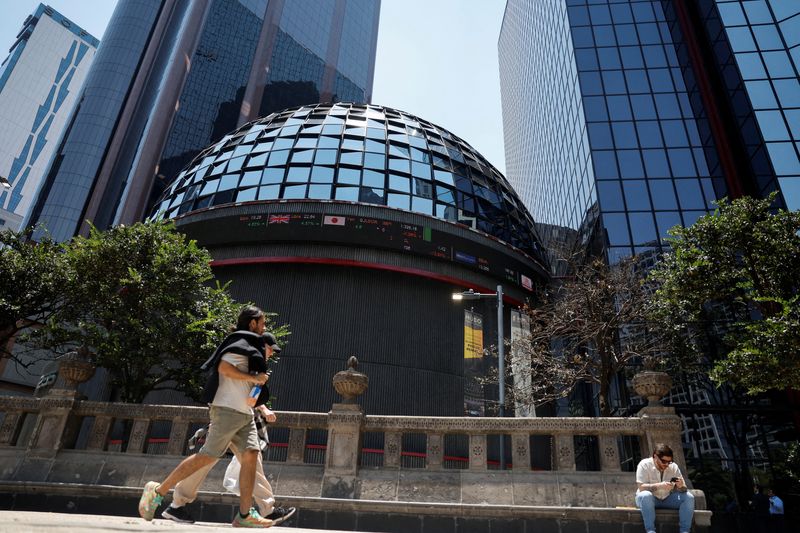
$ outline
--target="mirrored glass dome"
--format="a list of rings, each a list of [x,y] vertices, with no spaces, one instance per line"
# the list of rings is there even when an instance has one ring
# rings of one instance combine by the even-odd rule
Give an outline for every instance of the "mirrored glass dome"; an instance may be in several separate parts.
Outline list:
[[[155,218],[174,218],[193,211],[231,203],[285,200],[329,200],[379,205],[422,214],[471,227],[512,245],[536,258],[542,257],[540,244],[535,235],[533,220],[505,178],[466,142],[441,127],[404,112],[380,106],[339,103],[304,106],[285,110],[244,125],[198,155],[168,188],[157,203]]]

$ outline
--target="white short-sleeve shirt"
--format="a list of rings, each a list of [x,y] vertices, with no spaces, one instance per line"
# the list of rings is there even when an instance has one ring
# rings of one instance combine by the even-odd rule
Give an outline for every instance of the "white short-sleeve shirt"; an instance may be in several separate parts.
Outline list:
[[[246,381],[232,379],[220,374],[219,377],[219,385],[216,393],[211,405],[219,407],[224,407],[248,414],[253,414],[253,409],[249,406],[247,402],[249,394],[254,384]],[[222,356],[222,360],[229,363],[237,368],[241,372],[248,373],[249,369],[248,357],[243,355],[227,353]]]
[[[676,463],[669,464],[663,472],[659,471],[652,456],[644,459],[638,464],[636,473],[637,489],[637,494],[639,493],[638,484],[652,484],[670,480],[674,477],[682,477],[680,470]],[[672,490],[671,488],[659,488],[650,490],[656,498],[663,500],[668,497]]]

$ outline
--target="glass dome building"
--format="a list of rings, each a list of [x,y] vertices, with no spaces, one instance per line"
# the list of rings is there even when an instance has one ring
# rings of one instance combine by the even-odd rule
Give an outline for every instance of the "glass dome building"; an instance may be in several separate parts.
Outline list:
[[[239,300],[250,300],[279,315],[278,321],[289,323],[293,332],[273,385],[279,400],[278,409],[326,410],[335,399],[329,378],[342,367],[348,355],[356,355],[372,383],[363,400],[368,413],[431,415],[462,415],[464,407],[466,365],[464,308],[452,304],[451,293],[469,288],[493,293],[500,284],[510,305],[529,301],[548,272],[532,219],[504,177],[467,143],[441,127],[401,111],[373,105],[338,103],[291,108],[244,125],[201,153],[169,186],[155,208],[154,218],[174,219],[178,227],[212,252],[214,270],[220,280],[232,280],[231,290]],[[481,322],[486,340],[496,338],[496,312],[489,305]],[[312,377],[321,393],[304,399],[289,391]],[[388,386],[404,394],[385,394]]]

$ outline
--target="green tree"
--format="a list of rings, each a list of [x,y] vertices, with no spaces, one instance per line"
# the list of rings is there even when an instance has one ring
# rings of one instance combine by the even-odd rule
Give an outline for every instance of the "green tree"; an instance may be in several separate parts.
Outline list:
[[[740,198],[731,202],[721,200],[715,213],[702,217],[689,228],[677,227],[671,230],[671,250],[649,275],[659,286],[652,300],[652,314],[671,341],[675,355],[685,367],[709,362],[713,365],[710,375],[716,384],[726,383],[742,387],[751,394],[777,389],[800,387],[800,300],[797,293],[800,283],[800,213],[773,209],[774,195],[767,199]]]
[[[8,230],[0,232],[0,358],[11,358],[25,367],[33,361],[22,358],[15,358],[9,346],[21,331],[31,327],[36,327],[44,323],[63,305],[64,297],[62,290],[68,278],[68,264],[65,260],[62,245],[48,238],[36,243],[29,241],[30,231],[18,232]]]
[[[234,324],[241,305],[232,299],[225,288],[214,282],[208,252],[175,230],[172,223],[140,223],[130,226],[119,226],[103,232],[93,228],[88,237],[76,237],[65,249],[69,278],[63,288],[67,303],[51,316],[44,327],[33,332],[30,339],[40,346],[63,350],[79,346],[89,347],[96,364],[109,370],[121,400],[127,402],[141,402],[151,390],[176,389],[196,399],[203,382],[199,367]]]

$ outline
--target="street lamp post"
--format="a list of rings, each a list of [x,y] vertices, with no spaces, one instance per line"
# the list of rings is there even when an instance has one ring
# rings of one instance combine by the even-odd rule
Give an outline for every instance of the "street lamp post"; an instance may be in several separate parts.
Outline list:
[[[505,357],[503,327],[503,292],[502,285],[497,284],[496,293],[478,293],[471,289],[460,293],[453,293],[451,298],[455,301],[486,299],[496,299],[497,307],[497,332],[498,360],[499,410],[499,417],[505,417]],[[505,464],[504,435],[500,436],[500,459],[501,469],[505,469]]]

